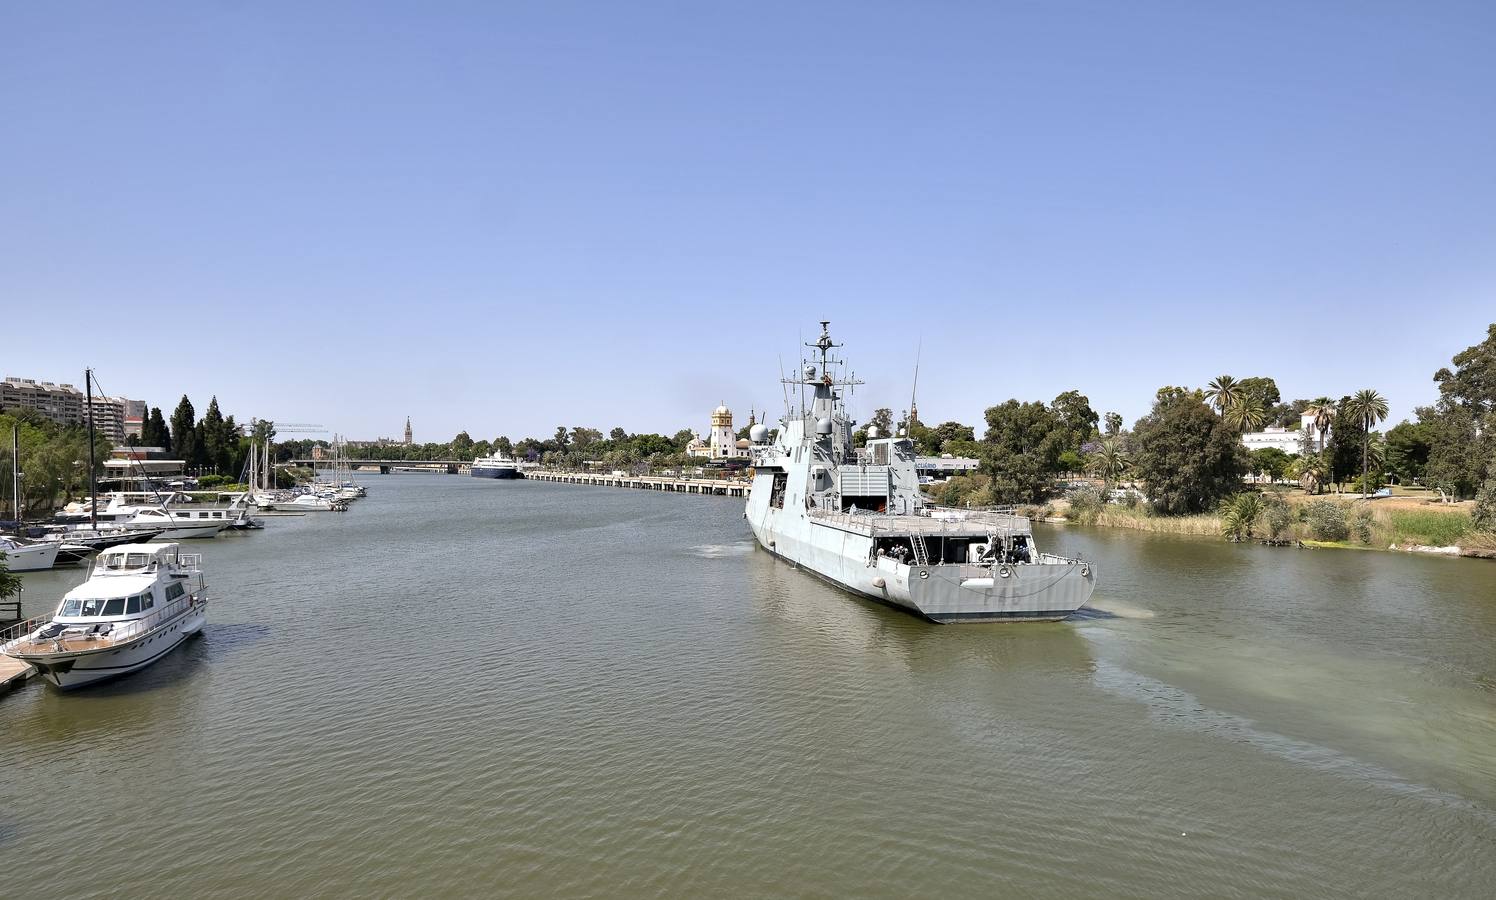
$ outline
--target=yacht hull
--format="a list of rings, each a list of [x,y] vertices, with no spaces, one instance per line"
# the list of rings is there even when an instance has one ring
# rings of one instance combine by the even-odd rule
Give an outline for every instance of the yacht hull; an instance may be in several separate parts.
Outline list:
[[[95,651],[70,652],[51,654],[16,654],[16,658],[21,659],[33,666],[41,677],[63,690],[72,690],[130,674],[151,665],[167,655],[188,637],[199,632],[205,623],[205,608],[200,605],[153,632],[123,646],[115,646]]]
[[[473,467],[471,471],[471,477],[495,479],[517,479],[519,475],[517,468],[498,467],[494,468],[481,467]]]
[[[21,572],[40,571],[50,569],[54,566],[61,545],[48,542],[23,546],[18,548],[3,550],[6,554],[5,566],[12,572]]]
[[[200,522],[178,522],[163,530],[159,524],[126,525],[126,527],[143,532],[156,532],[155,536],[146,539],[154,541],[173,541],[187,539],[199,539],[212,538],[230,524],[226,519]]]

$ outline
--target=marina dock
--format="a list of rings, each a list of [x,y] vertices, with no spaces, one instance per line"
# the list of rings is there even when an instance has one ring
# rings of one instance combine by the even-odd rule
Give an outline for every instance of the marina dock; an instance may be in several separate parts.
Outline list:
[[[28,678],[35,674],[35,669],[30,665],[6,655],[0,655],[0,693],[21,684]]]
[[[531,469],[524,472],[525,479],[563,483],[628,488],[745,498],[752,482],[745,479],[698,479],[543,471]]]

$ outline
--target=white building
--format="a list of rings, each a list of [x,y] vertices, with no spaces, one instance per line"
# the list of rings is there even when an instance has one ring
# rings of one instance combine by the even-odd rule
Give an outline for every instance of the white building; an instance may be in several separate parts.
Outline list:
[[[751,455],[750,442],[746,440],[737,440],[733,428],[733,414],[725,405],[720,405],[711,414],[711,428],[706,439],[699,436],[689,443],[685,451],[690,456],[716,460],[745,459]],[[750,425],[755,424],[753,415],[750,414]]]
[[[88,406],[85,393],[70,384],[61,384],[7,376],[0,384],[0,409],[17,408],[29,408],[64,426],[84,424],[87,420]],[[117,446],[124,443],[126,432],[125,423],[127,407],[132,404],[143,406],[143,402],[95,395],[93,399],[93,415],[96,431]]]
[[[1242,437],[1242,442],[1250,452],[1272,446],[1290,455],[1299,455],[1304,434],[1307,431],[1315,447],[1319,446],[1321,437],[1314,423],[1314,414],[1305,412],[1301,417],[1301,425],[1299,430],[1290,430],[1280,427],[1269,427],[1260,432],[1245,433]],[[1328,428],[1322,439],[1327,443],[1332,432]]]

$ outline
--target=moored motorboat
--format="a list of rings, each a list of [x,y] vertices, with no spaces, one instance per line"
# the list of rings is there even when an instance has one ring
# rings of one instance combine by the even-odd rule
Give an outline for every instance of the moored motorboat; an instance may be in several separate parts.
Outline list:
[[[61,688],[73,688],[137,671],[160,659],[187,637],[201,630],[206,620],[207,600],[199,556],[180,553],[178,543],[122,545],[100,554],[84,583],[66,593],[53,615],[31,620],[0,635],[0,652],[32,665],[46,679]]]
[[[12,572],[40,571],[52,568],[58,555],[59,545],[53,542],[25,542],[9,537],[0,537],[0,552],[5,554],[5,566]]]

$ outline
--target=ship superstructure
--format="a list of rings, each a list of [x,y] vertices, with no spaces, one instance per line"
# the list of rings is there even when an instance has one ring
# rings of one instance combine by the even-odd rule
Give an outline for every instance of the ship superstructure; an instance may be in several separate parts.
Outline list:
[[[796,376],[784,381],[805,399],[781,420],[781,429],[772,440],[764,424],[750,430],[755,474],[745,514],[760,546],[849,590],[943,623],[1063,619],[1085,604],[1094,590],[1096,573],[1086,561],[1039,552],[1029,520],[1012,509],[960,510],[932,507],[920,493],[913,442],[902,433],[885,436],[870,427],[865,447],[853,447],[853,422],[845,410],[842,396],[857,380],[837,373],[845,367],[829,334],[829,322],[821,322],[822,332]]]

